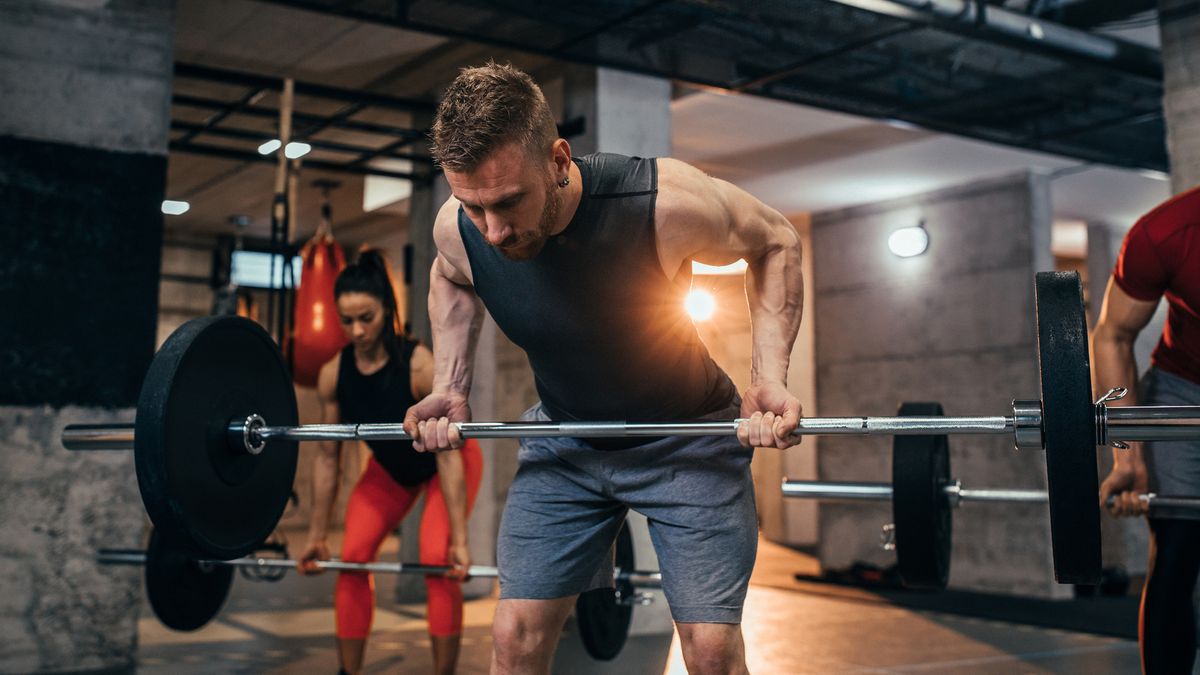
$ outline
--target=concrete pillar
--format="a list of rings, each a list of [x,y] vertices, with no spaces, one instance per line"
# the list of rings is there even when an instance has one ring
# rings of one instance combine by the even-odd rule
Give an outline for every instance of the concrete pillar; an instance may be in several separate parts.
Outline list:
[[[436,213],[450,196],[449,187],[442,174],[438,173],[427,183],[414,185],[409,222],[409,244],[412,248],[411,284],[408,289],[408,318],[412,332],[426,344],[433,344],[428,311],[429,271],[436,254],[432,231]],[[469,542],[473,561],[477,564],[491,565],[495,563],[495,544],[500,505],[488,495],[493,493],[498,460],[491,445],[494,441],[483,441],[484,471],[478,495],[468,523]],[[519,413],[511,417],[497,417],[494,412],[493,363],[488,348],[482,339],[476,355],[475,380],[471,398],[472,410],[476,420],[515,419]],[[419,556],[419,528],[423,505],[422,501],[401,524],[401,560],[417,560]],[[422,602],[426,596],[423,578],[403,576],[397,579],[396,590],[397,600],[401,602]],[[491,592],[494,581],[487,579],[475,579],[464,585],[464,594],[467,598],[484,596]]]
[[[1171,179],[1173,192],[1178,193],[1200,184],[1200,48],[1200,14],[1190,0],[1159,0],[1160,16],[1161,47],[1164,70],[1164,108],[1167,130],[1167,143],[1171,166]]]
[[[0,446],[0,572],[5,591],[0,598],[0,672],[107,672],[133,668],[141,573],[136,569],[99,568],[92,560],[97,547],[131,547],[140,545],[144,520],[130,453],[69,454],[57,442],[64,423],[128,421],[155,345],[156,317],[174,31],[174,3],[170,0],[113,3],[16,1],[0,4],[0,81],[5,83],[4,105],[0,109],[0,316]]]
[[[948,415],[1005,415],[1013,398],[1039,397],[1033,285],[1035,271],[1051,269],[1049,184],[1044,177],[1025,174],[973,183],[921,195],[814,215],[812,242],[818,415],[892,415],[902,400],[941,400]],[[1072,590],[1053,581],[1048,516],[1044,505],[965,506],[954,513],[952,587],[1044,597],[1069,597]],[[1044,460],[1038,454],[1013,453],[1011,438],[999,436],[951,437],[951,474],[968,486],[1045,488]],[[822,504],[820,518],[820,559],[824,568],[843,568],[858,560],[885,566],[895,563],[893,554],[879,550],[879,529],[892,518],[889,504]],[[818,461],[820,480],[891,482],[891,437],[823,437]],[[899,258],[889,252],[886,241],[893,230],[923,222],[929,234],[929,250],[913,258]]]
[[[1115,265],[1125,234],[1132,223],[1116,226],[1100,222],[1088,223],[1088,244],[1087,259],[1090,303],[1088,321],[1093,329],[1099,317],[1105,291]],[[1119,519],[1102,516],[1102,545],[1105,566],[1120,566],[1133,576],[1144,575],[1147,570],[1148,530],[1144,519]],[[1140,374],[1149,367],[1151,353],[1161,335],[1166,318],[1167,303],[1161,301],[1156,313],[1143,331],[1139,334],[1134,346],[1134,357]],[[1097,457],[1100,477],[1106,476],[1113,466],[1113,453],[1111,448],[1099,447]]]
[[[584,132],[570,139],[573,155],[578,156],[599,152],[608,152],[645,157],[669,156],[671,151],[670,116],[671,85],[669,81],[610,69],[581,66],[569,66],[564,69],[562,84],[562,109],[559,120],[584,118]],[[603,664],[595,663],[583,653],[581,643],[574,636],[571,621],[556,656],[555,672],[605,673],[661,673],[666,663],[673,625],[665,598],[660,591],[653,591],[654,602],[635,611],[630,633],[631,646],[613,661]],[[658,565],[644,516],[631,512],[629,519],[638,567],[657,570]],[[508,343],[501,335],[497,335],[498,342]]]

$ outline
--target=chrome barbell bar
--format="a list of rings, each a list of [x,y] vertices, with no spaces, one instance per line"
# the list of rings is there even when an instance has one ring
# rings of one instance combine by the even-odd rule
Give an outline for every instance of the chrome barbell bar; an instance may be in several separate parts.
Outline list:
[[[987,435],[1013,434],[1016,449],[1042,449],[1042,411],[1040,400],[1014,400],[1011,416],[972,417],[920,416],[803,417],[793,435],[927,435],[954,434]],[[745,418],[719,421],[628,422],[621,421],[527,422],[467,422],[454,424],[464,438],[488,439],[558,437],[594,438],[615,437],[694,436],[732,436]],[[1200,406],[1107,406],[1125,395],[1124,388],[1113,388],[1095,404],[1097,444],[1123,447],[1126,441],[1200,439]],[[302,441],[413,440],[400,423],[357,424],[319,424],[292,426],[271,426],[257,413],[231,421],[226,425],[230,446],[257,455],[270,440]],[[132,449],[134,442],[134,425],[130,424],[67,425],[62,433],[62,444],[69,450],[111,450]]]
[[[359,563],[335,559],[312,561],[318,569],[342,571],[360,571],[378,573],[447,576],[454,568],[447,565],[433,565],[392,562],[381,562]],[[230,560],[196,560],[198,564],[264,569],[297,569],[297,560],[260,557],[244,557]],[[144,565],[146,561],[145,551],[133,549],[100,549],[95,556],[97,564],[110,565]],[[617,568],[615,572],[616,579],[638,588],[661,588],[661,573],[637,570],[624,570]],[[491,566],[471,565],[467,576],[474,578],[498,578],[498,568]]]
[[[782,492],[784,497],[816,499],[831,501],[891,501],[893,494],[892,485],[884,483],[805,481],[784,479],[782,485]],[[1010,489],[965,489],[959,481],[952,481],[942,488],[953,507],[963,502],[1024,503],[1047,503],[1048,493],[1042,490]],[[1139,499],[1148,503],[1150,509],[1163,507],[1200,509],[1200,498],[1173,496],[1160,496],[1154,493],[1139,495]],[[1110,496],[1109,503],[1114,500]]]

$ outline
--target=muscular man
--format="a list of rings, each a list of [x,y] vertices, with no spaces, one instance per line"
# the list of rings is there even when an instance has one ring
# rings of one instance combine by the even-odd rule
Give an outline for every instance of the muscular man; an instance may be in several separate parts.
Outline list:
[[[1097,392],[1116,386],[1130,387],[1129,396],[1109,405],[1200,405],[1200,186],[1173,198],[1141,218],[1127,234],[1114,272],[1110,278],[1093,340]],[[1191,673],[1196,649],[1196,629],[1191,598],[1200,568],[1200,512],[1156,508],[1149,516],[1151,539],[1147,579],[1143,591],[1139,636],[1145,673]],[[1160,441],[1146,444],[1132,443],[1130,450],[1114,450],[1114,467],[1101,486],[1101,503],[1114,494],[1116,498],[1109,511],[1118,517],[1147,514],[1146,503],[1137,497],[1146,492],[1175,496],[1200,496],[1200,441]],[[1136,388],[1137,370],[1132,350],[1136,337],[1150,320],[1162,296],[1168,300],[1169,317],[1151,359],[1151,367]]]
[[[435,348],[434,392],[409,410],[404,424],[419,450],[445,450],[462,444],[453,422],[467,421],[474,349],[482,315],[481,300],[505,334],[528,353],[541,401],[524,418],[542,420],[661,420],[747,416],[736,437],[583,440],[567,438],[524,440],[500,528],[498,547],[501,595],[494,622],[493,672],[547,672],[566,616],[579,592],[612,584],[612,544],[629,507],[646,515],[687,666],[694,673],[746,672],[739,620],[756,552],[757,524],[749,464],[753,447],[788,447],[800,415],[800,403],[786,388],[787,366],[801,316],[802,284],[799,238],[786,218],[744,192],[678,161],[600,154],[573,158],[568,142],[560,138],[539,86],[512,66],[491,65],[464,70],[446,92],[433,125],[433,147],[454,195],[440,210],[433,230],[438,253],[432,267],[429,303]],[[719,266],[743,258],[750,262],[746,285],[753,326],[752,384],[740,399],[730,379],[711,359],[683,308],[692,259]]]

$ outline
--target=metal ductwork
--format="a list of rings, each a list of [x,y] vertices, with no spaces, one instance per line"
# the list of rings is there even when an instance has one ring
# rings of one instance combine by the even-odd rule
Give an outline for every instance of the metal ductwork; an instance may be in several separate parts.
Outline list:
[[[908,21],[932,25],[973,38],[1021,44],[1023,48],[1052,52],[1056,55],[1083,59],[1118,68],[1130,74],[1155,80],[1162,80],[1161,58],[1157,50],[1114,38],[1091,33],[984,3],[980,0],[827,0],[835,3]]]

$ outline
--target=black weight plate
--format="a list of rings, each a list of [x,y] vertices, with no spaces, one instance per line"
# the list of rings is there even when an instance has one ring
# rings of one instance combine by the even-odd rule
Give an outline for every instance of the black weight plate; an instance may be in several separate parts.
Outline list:
[[[1092,396],[1086,320],[1079,275],[1073,272],[1043,272],[1036,275],[1036,306],[1043,420],[1043,439],[1046,456],[1051,531],[1055,577],[1059,583],[1098,584],[1101,579],[1100,515],[1097,495],[1099,491],[1096,456],[1095,411]]]
[[[895,546],[899,576],[907,587],[933,590],[946,588],[949,576],[952,541],[952,508],[944,490],[950,479],[948,442],[946,435],[897,435],[893,443],[893,510]],[[898,416],[943,416],[941,404],[932,402],[905,402],[899,409]]]
[[[197,563],[184,549],[172,545],[156,529],[151,535],[146,554],[145,571],[146,593],[154,614],[164,626],[179,631],[194,631],[209,623],[219,612],[227,596],[233,580],[233,568],[229,566]]]
[[[297,461],[296,443],[273,441],[257,456],[228,443],[226,428],[231,420],[244,420],[249,414],[260,414],[270,426],[297,425],[297,407],[291,380],[275,342],[257,323],[237,316],[202,317],[188,322],[173,333],[154,357],[140,393],[135,426],[135,462],[142,500],[157,530],[198,558],[231,559],[248,554],[272,532],[290,498]]]
[[[616,590],[612,588],[601,588],[587,591],[579,595],[575,608],[576,620],[582,641],[586,650],[591,657],[600,661],[611,661],[622,651],[628,637],[633,606],[617,603]],[[633,544],[627,523],[623,523],[615,543],[615,567],[624,570],[636,570]],[[634,592],[632,585],[618,581],[622,594],[628,596]]]

